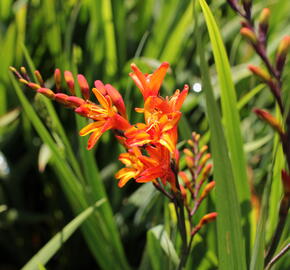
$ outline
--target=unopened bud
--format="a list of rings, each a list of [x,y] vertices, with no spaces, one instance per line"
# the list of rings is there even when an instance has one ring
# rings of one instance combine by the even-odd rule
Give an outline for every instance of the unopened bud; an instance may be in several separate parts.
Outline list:
[[[38,84],[34,83],[30,82],[32,83],[28,83],[27,86],[32,89],[35,90],[37,90],[41,88],[42,87]]]
[[[82,95],[86,100],[89,99],[90,95],[89,87],[88,83],[86,79],[82,74],[78,74],[77,77],[78,81],[81,91]]]
[[[282,126],[278,120],[268,112],[264,110],[256,108],[254,111],[260,118],[266,122],[275,130],[282,136],[284,135],[283,127]]]
[[[209,175],[212,168],[212,164],[207,164],[204,169],[203,168],[202,175],[200,181],[201,182],[203,182],[208,176]]]
[[[18,80],[20,81],[19,82],[23,84],[28,85],[29,84],[28,81],[22,78]]]
[[[202,169],[204,167],[207,161],[211,158],[211,153],[210,155],[209,153],[205,155],[201,160],[199,165]]]
[[[201,201],[206,197],[207,197],[209,193],[215,186],[215,181],[211,181],[213,182],[208,183],[205,187],[201,195],[199,200]]]
[[[213,213],[210,213],[202,217],[202,218],[196,227],[192,230],[191,234],[192,236],[196,234],[204,225],[214,221],[216,219],[217,215],[217,213],[215,212],[211,212]]]
[[[191,186],[191,183],[186,173],[182,171],[181,170],[178,174],[181,178],[186,186]]]
[[[27,76],[28,75],[27,72],[26,68],[23,66],[21,68],[20,66],[20,71],[23,76]]]
[[[64,77],[68,87],[71,94],[71,95],[75,95],[74,81],[73,74],[69,71],[65,71],[64,73]]]
[[[118,111],[123,117],[127,119],[126,109],[123,98],[122,97],[118,90],[115,89],[112,85],[108,84],[106,84],[105,87],[106,90],[108,95],[110,96],[112,100],[114,105],[117,107]]]
[[[283,69],[290,46],[290,36],[288,35],[283,38],[279,45],[276,56],[276,67],[279,72],[281,72]]]
[[[194,147],[194,142],[193,141],[189,139],[188,141],[187,139],[187,144],[192,147]]]
[[[200,150],[200,154],[201,156],[208,150],[208,146],[206,145],[202,146],[202,148]]]
[[[191,150],[190,150],[187,148],[186,147],[183,151],[185,155],[190,157],[194,157],[194,155]]]
[[[37,92],[42,94],[51,99],[54,99],[55,95],[55,94],[51,89],[45,88],[39,88],[37,91]]]
[[[81,98],[74,96],[68,96],[67,100],[65,101],[69,102],[72,107],[76,108],[81,106],[81,105],[85,103],[85,101]]]
[[[257,38],[255,34],[250,28],[244,27],[240,30],[241,35],[243,36],[249,41],[253,44],[256,44],[257,42]]]
[[[99,90],[104,97],[107,93],[107,91],[102,81],[98,80],[97,80],[94,82],[95,88]]]
[[[37,79],[37,80],[41,86],[44,86],[44,82],[42,77],[39,71],[37,70],[35,70],[34,73]]]
[[[213,213],[210,213],[202,217],[201,221],[198,223],[202,226],[211,222],[215,221],[217,217],[218,214],[215,212],[211,212]]]
[[[271,80],[271,76],[266,70],[259,67],[253,65],[249,65],[248,68],[251,72],[262,80],[266,82],[267,83],[269,83]]]
[[[198,134],[194,132],[192,134],[193,139],[197,142],[198,142],[200,138],[200,134]]]
[[[186,163],[188,167],[189,168],[193,168],[195,165],[194,159],[192,157],[186,156],[185,157]]]
[[[259,24],[262,25],[268,25],[270,16],[270,9],[268,8],[264,8],[261,13],[259,19]]]
[[[267,34],[269,26],[270,9],[266,8],[264,8],[261,13],[260,15],[259,22],[259,40],[264,47],[266,46]]]
[[[10,70],[13,74],[18,80],[22,78],[22,75],[16,70],[17,69],[11,66],[9,68]]]
[[[61,93],[57,93],[56,95],[55,93],[55,101],[56,101],[65,105],[66,105],[68,104],[67,99],[69,96],[65,94]]]
[[[61,88],[61,73],[60,69],[56,68],[58,69],[55,69],[54,76],[55,83],[57,92],[59,92]]]

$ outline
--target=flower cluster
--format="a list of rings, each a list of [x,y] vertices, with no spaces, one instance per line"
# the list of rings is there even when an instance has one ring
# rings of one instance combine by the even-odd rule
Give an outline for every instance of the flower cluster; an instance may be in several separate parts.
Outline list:
[[[116,137],[125,148],[127,152],[120,155],[119,159],[126,167],[116,173],[116,177],[119,181],[119,187],[123,187],[130,179],[134,179],[140,183],[154,181],[159,178],[165,186],[168,182],[174,190],[177,183],[175,183],[176,175],[174,166],[178,163],[178,152],[176,149],[176,145],[178,137],[177,132],[177,127],[181,114],[180,109],[188,93],[188,88],[187,84],[182,91],[176,90],[173,96],[164,98],[159,95],[159,91],[163,80],[169,67],[169,63],[162,63],[158,69],[152,74],[143,74],[135,64],[131,64],[132,72],[129,74],[139,89],[144,99],[144,108],[136,108],[136,112],[144,114],[144,123],[131,124],[128,120],[126,112],[126,108],[121,94],[110,84],[105,85],[99,80],[95,81],[92,91],[98,101],[98,105],[90,100],[90,94],[88,82],[82,74],[77,75],[77,82],[82,94],[82,98],[75,96],[75,82],[73,75],[70,71],[64,71],[64,79],[68,88],[70,95],[61,92],[62,84],[62,76],[60,70],[56,69],[54,75],[56,90],[54,91],[45,87],[44,82],[39,72],[35,70],[35,73],[38,83],[32,82],[27,74],[26,70],[22,67],[19,73],[15,68],[11,67],[12,71],[21,83],[53,100],[59,102],[72,109],[77,113],[87,118],[91,119],[91,122],[80,131],[81,137],[90,134],[88,142],[88,149],[92,149],[103,133],[109,130],[114,130]]]

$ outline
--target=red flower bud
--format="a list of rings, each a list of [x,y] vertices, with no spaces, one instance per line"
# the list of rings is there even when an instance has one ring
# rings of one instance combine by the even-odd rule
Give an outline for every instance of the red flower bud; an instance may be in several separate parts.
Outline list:
[[[242,36],[243,36],[249,41],[253,44],[256,44],[257,43],[257,39],[256,35],[250,28],[244,27],[242,28],[241,28],[240,32]]]
[[[248,67],[251,72],[262,80],[266,82],[267,83],[269,83],[271,80],[271,75],[265,70],[259,67],[253,65],[249,65]]]
[[[90,95],[89,87],[88,83],[86,79],[82,74],[78,74],[77,77],[78,81],[81,91],[82,95],[86,100],[89,99]]]
[[[61,73],[60,69],[55,69],[54,76],[54,78],[56,86],[56,90],[59,92],[61,88]]]
[[[51,99],[54,99],[55,95],[53,91],[51,89],[45,88],[41,88],[37,89],[38,90],[36,91],[40,93]]]
[[[64,77],[68,87],[71,94],[71,95],[75,95],[74,81],[73,74],[69,71],[65,71],[64,73]]]
[[[42,77],[39,71],[37,70],[35,70],[34,73],[37,79],[37,80],[41,86],[44,86],[44,82]]]
[[[283,128],[279,121],[273,116],[268,112],[264,110],[256,108],[254,111],[260,118],[266,122],[275,130],[276,130],[282,137],[284,133]]]

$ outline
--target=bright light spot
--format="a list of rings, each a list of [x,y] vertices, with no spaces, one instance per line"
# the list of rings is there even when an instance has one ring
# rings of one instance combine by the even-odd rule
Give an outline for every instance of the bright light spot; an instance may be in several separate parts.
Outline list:
[[[4,155],[0,150],[0,178],[4,178],[8,176],[10,172],[10,170],[8,164]]]
[[[192,88],[194,92],[198,93],[202,91],[202,85],[199,83],[194,83]]]

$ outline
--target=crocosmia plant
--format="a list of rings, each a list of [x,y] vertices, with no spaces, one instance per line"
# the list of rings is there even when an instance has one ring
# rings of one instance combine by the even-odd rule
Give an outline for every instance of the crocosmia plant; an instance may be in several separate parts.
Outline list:
[[[165,1],[119,1],[99,0],[42,1],[32,0],[20,1],[0,0],[0,113],[0,184],[0,250],[0,269],[18,269],[23,265],[23,270],[48,269],[156,270],[282,270],[290,269],[289,250],[290,162],[290,69],[288,53],[290,49],[289,0]],[[75,233],[82,237],[69,238]]]
[[[178,137],[178,123],[182,114],[180,110],[190,88],[186,84],[182,91],[176,90],[171,97],[161,97],[160,90],[163,80],[169,67],[168,63],[164,62],[151,74],[143,74],[135,64],[131,65],[132,71],[129,75],[133,80],[141,93],[144,101],[144,107],[135,109],[136,113],[144,114],[144,123],[130,123],[126,111],[124,101],[119,91],[109,84],[104,84],[101,80],[96,80],[91,92],[86,78],[78,73],[76,83],[73,74],[69,71],[65,71],[63,76],[67,86],[67,95],[62,89],[62,75],[59,69],[55,69],[54,78],[56,87],[55,91],[46,87],[39,71],[35,71],[37,82],[31,81],[24,67],[18,71],[11,66],[11,70],[19,81],[31,89],[74,110],[77,114],[90,119],[90,123],[80,130],[80,136],[89,135],[87,150],[92,149],[105,131],[111,130],[120,144],[124,147],[126,152],[120,154],[119,159],[125,166],[114,175],[118,181],[118,185],[121,189],[130,180],[134,180],[138,183],[152,182],[155,187],[173,202],[183,243],[182,257],[179,268],[184,266],[195,234],[199,231],[204,224],[215,220],[218,213],[214,212],[203,216],[199,222],[194,222],[192,217],[198,209],[201,203],[215,186],[215,181],[208,181],[212,165],[208,161],[211,155],[207,153],[207,146],[199,147],[199,135],[194,132],[187,142],[189,147],[183,150],[187,168],[181,171],[179,166],[180,152],[177,147]],[[82,97],[76,97],[75,87],[80,88]],[[188,234],[186,223],[190,225]],[[92,101],[94,95],[96,102]]]

